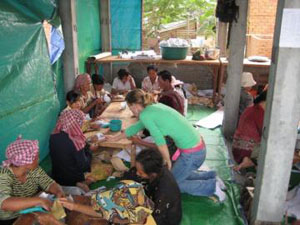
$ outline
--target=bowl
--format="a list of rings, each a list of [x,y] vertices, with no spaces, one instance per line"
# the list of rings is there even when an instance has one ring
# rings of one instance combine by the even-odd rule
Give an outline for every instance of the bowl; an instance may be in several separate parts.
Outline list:
[[[125,110],[127,105],[127,102],[122,102],[120,105],[120,110]]]
[[[118,119],[114,119],[110,121],[110,125],[109,126],[111,131],[116,132],[120,131],[122,127],[122,121]]]
[[[186,58],[188,50],[188,47],[161,47],[161,50],[162,58],[168,60],[182,60]]]
[[[103,99],[106,103],[110,103],[111,102],[111,98],[106,94],[107,95],[104,95]]]

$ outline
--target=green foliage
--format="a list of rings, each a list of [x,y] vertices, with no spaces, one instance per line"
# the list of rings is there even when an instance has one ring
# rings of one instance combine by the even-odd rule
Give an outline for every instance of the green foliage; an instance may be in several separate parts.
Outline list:
[[[213,28],[215,25],[215,15],[216,0],[144,0],[144,24],[146,32],[147,37],[155,36],[161,25],[173,22],[195,18],[198,20],[199,26],[199,34],[209,36],[214,34]]]

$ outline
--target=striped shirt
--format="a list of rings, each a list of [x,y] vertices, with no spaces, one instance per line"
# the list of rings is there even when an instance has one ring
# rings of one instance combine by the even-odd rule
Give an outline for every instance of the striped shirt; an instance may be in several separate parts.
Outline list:
[[[27,179],[25,183],[21,183],[15,176],[12,171],[8,168],[0,168],[0,207],[2,207],[2,202],[10,197],[31,197],[37,194],[40,190],[47,191],[50,186],[54,181],[48,176],[42,168],[38,167],[32,171],[28,174]],[[18,212],[4,211],[0,209],[0,220],[7,220],[15,218],[18,216]]]

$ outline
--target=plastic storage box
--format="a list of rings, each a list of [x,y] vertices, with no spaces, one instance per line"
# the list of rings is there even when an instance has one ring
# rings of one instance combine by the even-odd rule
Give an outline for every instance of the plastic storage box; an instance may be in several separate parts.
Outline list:
[[[188,47],[160,47],[161,49],[162,58],[168,60],[181,60],[186,58],[188,50]]]

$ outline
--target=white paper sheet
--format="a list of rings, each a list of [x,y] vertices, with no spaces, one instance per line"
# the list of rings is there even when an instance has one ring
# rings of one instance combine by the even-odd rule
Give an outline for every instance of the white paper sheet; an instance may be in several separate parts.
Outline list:
[[[287,200],[285,203],[285,211],[287,212],[288,216],[294,217],[298,219],[300,219],[300,190],[299,185],[292,190],[288,192],[287,196]]]
[[[130,150],[128,151],[124,149],[115,155],[117,156],[117,157],[124,160],[128,162],[130,162]],[[136,147],[136,154],[138,154],[142,149],[141,147],[137,146]]]
[[[128,162],[130,162],[130,157],[129,152],[130,154],[130,150],[126,151],[128,150],[124,150],[120,151],[120,152],[116,154],[116,156]],[[147,137],[143,139],[143,140],[150,143],[154,143],[153,138],[150,136]],[[146,148],[147,147],[143,147],[138,145],[136,147],[136,154],[137,154],[142,150]]]
[[[300,48],[300,9],[284,9],[283,12],[281,29],[279,46],[281,47]]]
[[[224,110],[222,109],[220,109],[215,112],[204,118],[195,123],[195,125],[210,129],[213,129],[221,125],[222,125],[222,123],[224,115]]]

